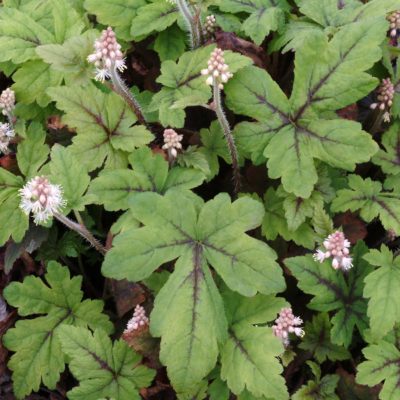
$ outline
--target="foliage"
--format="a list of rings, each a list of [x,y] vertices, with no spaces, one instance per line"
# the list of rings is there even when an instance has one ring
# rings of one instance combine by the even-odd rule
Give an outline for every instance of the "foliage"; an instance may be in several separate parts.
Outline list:
[[[11,381],[0,379],[0,395],[11,391],[16,398],[120,399],[161,398],[229,400],[337,399],[344,396],[388,400],[399,398],[399,312],[400,158],[400,13],[399,0],[2,0],[0,7],[0,293],[9,305],[0,309],[1,361],[11,370]],[[52,188],[59,190],[58,205],[37,227],[31,215],[52,206]],[[220,69],[210,77],[209,58],[216,48],[224,49]],[[16,103],[7,105],[7,87],[14,91]],[[35,203],[29,216],[24,211],[23,200]],[[346,241],[332,245],[332,237],[341,237],[341,231]],[[282,324],[283,316],[294,318],[292,326]],[[100,35],[109,35],[105,45]],[[34,180],[43,186],[28,186]]]

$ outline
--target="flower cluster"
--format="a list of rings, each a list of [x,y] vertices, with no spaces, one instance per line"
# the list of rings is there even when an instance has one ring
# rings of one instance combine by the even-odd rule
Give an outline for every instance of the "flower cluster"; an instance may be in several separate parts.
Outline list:
[[[392,13],[388,16],[388,20],[390,24],[390,36],[394,38],[397,36],[398,31],[400,28],[400,10],[399,10]]]
[[[171,129],[165,129],[163,134],[164,140],[164,144],[161,148],[168,150],[168,151],[174,159],[175,158],[177,157],[177,151],[178,149],[182,149],[182,146],[181,142],[183,138],[183,135],[179,135],[175,130]]]
[[[216,19],[214,15],[210,15],[206,17],[203,27],[203,35],[207,38],[211,37],[215,31],[216,25]]]
[[[275,321],[275,323],[272,328],[273,332],[275,336],[281,339],[286,348],[289,344],[289,333],[293,333],[299,337],[303,337],[305,333],[300,327],[303,322],[301,318],[295,317],[293,313],[291,308],[282,308],[279,314],[279,316]]]
[[[51,184],[47,178],[43,176],[36,176],[26,183],[24,187],[19,192],[21,199],[20,207],[27,216],[32,212],[34,218],[34,222],[37,224],[45,222],[55,214],[60,212],[60,210],[66,205],[66,201],[63,198],[63,193],[60,185]]]
[[[14,132],[13,130],[8,123],[0,123],[0,152],[7,154],[9,150],[8,149],[11,140],[14,136]]]
[[[349,251],[350,243],[344,236],[343,232],[337,231],[328,236],[328,238],[322,243],[326,251],[318,250],[313,256],[315,260],[321,263],[326,259],[332,258],[332,267],[336,270],[338,269],[347,270],[353,267],[352,259],[349,255]]]
[[[96,68],[96,80],[103,81],[111,76],[111,72],[117,68],[121,73],[126,67],[125,60],[121,51],[121,47],[116,40],[115,34],[112,28],[108,27],[107,29],[102,31],[101,37],[94,42],[94,53],[90,54],[87,59],[89,62],[94,64]]]
[[[142,327],[148,326],[149,322],[149,320],[146,315],[145,309],[142,306],[138,305],[135,308],[133,316],[128,322],[125,330],[124,334],[132,333],[130,332],[137,330]]]
[[[0,96],[0,107],[2,110],[2,114],[4,115],[8,115],[14,110],[15,106],[15,95],[14,91],[9,88],[8,88],[4,90],[3,90]]]
[[[202,75],[207,76],[206,83],[213,86],[214,82],[218,83],[219,88],[223,90],[223,84],[227,82],[233,75],[229,71],[229,66],[226,64],[223,56],[224,54],[223,50],[217,47],[211,54],[210,58],[208,62],[208,68],[202,70],[201,73]]]
[[[383,79],[381,84],[378,89],[378,93],[377,98],[378,102],[371,104],[370,108],[373,109],[379,108],[379,110],[383,111],[387,110],[384,114],[384,122],[390,122],[390,109],[393,103],[394,93],[395,95],[395,89],[393,84],[390,78],[386,78],[388,79]]]

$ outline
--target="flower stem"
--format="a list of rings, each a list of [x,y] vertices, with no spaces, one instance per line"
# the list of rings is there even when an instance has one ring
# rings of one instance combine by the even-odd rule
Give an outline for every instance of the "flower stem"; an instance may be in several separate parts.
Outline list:
[[[129,90],[119,75],[114,65],[110,70],[111,79],[115,92],[119,94],[127,103],[131,109],[135,114],[139,122],[144,125],[147,125],[147,122],[143,114],[142,109],[140,105],[133,95]]]
[[[55,213],[54,216],[55,218],[72,230],[76,232],[84,238],[98,251],[103,255],[106,255],[106,250],[102,244],[98,241],[86,227],[85,225],[75,222],[71,220],[67,217],[59,213]]]
[[[241,178],[239,166],[238,161],[238,153],[230,127],[222,107],[221,100],[221,94],[218,81],[214,80],[213,87],[213,96],[215,111],[220,125],[223,131],[228,147],[231,156],[232,162],[233,173],[234,187],[234,191],[236,195],[240,191],[241,183]]]
[[[191,46],[192,48],[196,48],[200,46],[200,40],[201,38],[199,29],[194,17],[186,2],[186,0],[176,0],[177,8],[178,6],[179,11],[183,17],[190,32],[191,42]]]

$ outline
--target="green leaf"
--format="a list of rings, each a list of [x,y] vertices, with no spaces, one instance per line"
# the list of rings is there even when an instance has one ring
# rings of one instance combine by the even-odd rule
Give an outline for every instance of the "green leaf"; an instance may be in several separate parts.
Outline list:
[[[146,0],[114,0],[111,2],[107,2],[100,0],[84,0],[84,8],[91,14],[96,15],[97,21],[103,24],[115,27],[116,36],[128,41],[132,39],[130,32],[132,21],[137,14],[138,9],[146,4]]]
[[[363,258],[371,264],[380,267],[368,275],[365,279],[364,297],[368,298],[368,316],[370,320],[371,334],[377,338],[381,338],[394,328],[395,323],[400,321],[400,302],[397,293],[397,288],[400,283],[400,258],[394,258],[392,253],[386,246],[382,246],[380,251],[373,249]]]
[[[279,292],[285,287],[279,266],[274,262],[275,254],[266,244],[243,233],[260,225],[264,210],[260,203],[249,198],[242,198],[232,203],[225,193],[204,204],[196,195],[186,195],[181,191],[169,191],[163,196],[153,193],[140,193],[131,198],[131,213],[145,226],[127,231],[114,238],[114,246],[107,254],[101,271],[108,277],[138,281],[146,278],[161,265],[178,258],[174,272],[155,300],[155,307],[151,316],[151,331],[154,336],[161,336],[161,361],[166,365],[170,379],[178,392],[193,392],[199,383],[214,367],[218,354],[218,343],[222,342],[226,333],[226,320],[220,296],[209,269],[210,264],[229,287],[247,296],[254,295],[258,291],[268,294]]]
[[[129,208],[129,199],[136,193],[151,191],[163,194],[170,190],[181,190],[193,188],[201,184],[204,179],[204,174],[193,169],[178,167],[174,167],[169,170],[168,163],[160,154],[156,154],[146,147],[134,151],[128,158],[133,169],[119,169],[103,171],[99,176],[91,182],[89,194],[95,197],[93,202],[97,204],[103,204],[106,210],[110,211],[125,210]]]
[[[11,60],[13,63],[18,64],[37,58],[35,51],[36,46],[43,44],[55,43],[55,39],[54,35],[27,14],[13,8],[2,7],[0,11],[0,62]]]
[[[320,367],[316,364],[308,360],[307,364],[309,365],[315,376],[315,380],[308,381],[306,385],[304,385],[292,396],[292,400],[317,400],[321,399],[328,400],[339,400],[339,397],[335,393],[336,387],[338,383],[339,379],[339,375],[325,375],[321,380],[321,372]]]
[[[69,391],[67,395],[70,400],[97,400],[104,397],[108,397],[117,400],[140,400],[139,389],[143,387],[149,386],[156,372],[139,364],[141,359],[122,339],[112,343],[106,332],[97,329],[93,334],[86,328],[69,326],[64,325],[58,329],[57,334],[62,346],[63,351],[70,357],[69,366],[72,373],[79,381],[80,385]]]
[[[157,37],[154,44],[154,49],[159,55],[161,61],[172,60],[174,61],[181,56],[185,49],[186,45],[186,38],[185,33],[181,30],[175,25],[174,25],[160,32]]]
[[[278,196],[276,192],[273,188],[269,188],[266,193],[264,198],[265,206],[265,214],[262,225],[262,234],[269,240],[274,240],[279,235],[283,237],[286,241],[292,240],[296,243],[304,247],[312,249],[314,248],[316,237],[312,229],[308,223],[303,223],[298,226],[296,230],[289,229],[288,222],[285,215],[284,204],[284,200]]]
[[[196,146],[188,146],[182,153],[178,154],[177,160],[176,160],[179,165],[195,169],[203,172],[206,176],[210,174],[210,168],[206,157],[202,151]]]
[[[370,178],[364,179],[356,175],[350,175],[348,179],[349,189],[345,189],[337,191],[337,196],[332,203],[332,210],[336,212],[349,210],[352,211],[360,210],[360,215],[365,221],[369,222],[378,216],[386,230],[393,229],[399,236],[400,232],[400,194],[388,192],[382,192],[382,186],[380,182],[371,180]]]
[[[41,124],[34,122],[30,124],[26,133],[26,138],[18,145],[17,156],[18,166],[23,175],[27,178],[30,178],[34,176],[42,165],[46,162],[50,150],[47,144],[45,144],[46,134]]]
[[[62,44],[52,44],[39,46],[36,48],[36,52],[42,59],[46,63],[51,65],[51,69],[57,72],[62,72],[63,74],[56,74],[56,76],[62,76],[67,80],[72,82],[75,84],[88,84],[93,77],[93,66],[88,64],[86,60],[87,56],[93,52],[93,44],[99,33],[95,30],[90,30],[78,36],[75,36],[67,40]],[[50,86],[57,86],[48,82],[46,83],[45,90]]]
[[[84,206],[87,202],[84,195],[89,184],[90,178],[87,172],[79,163],[77,159],[71,152],[70,148],[66,148],[56,144],[52,147],[51,156],[51,161],[49,165],[51,173],[51,181],[55,183],[60,184],[63,189],[63,196],[67,203],[67,210],[73,209],[79,211],[84,211]]]
[[[370,21],[363,21],[349,25],[336,34],[330,42],[311,36],[310,40],[296,53],[295,68],[295,80],[292,94],[290,99],[293,112],[296,120],[302,116],[311,108],[317,111],[336,110],[351,104],[370,93],[377,85],[377,80],[365,72],[375,64],[382,56],[380,45],[386,36],[387,28],[387,21],[383,18],[377,19],[372,26]],[[351,80],[352,84],[348,85]]]
[[[290,231],[294,231],[305,222],[307,218],[313,217],[315,209],[323,207],[323,200],[322,196],[318,191],[314,191],[308,199],[302,199],[301,197],[297,197],[292,194],[289,194],[283,191],[281,187],[277,191],[278,196],[284,198],[283,205],[285,212],[285,216],[287,220],[288,227]]]
[[[321,38],[327,37],[328,38],[340,32],[343,28],[347,28],[355,22],[368,20],[371,26],[375,24],[380,18],[384,17],[391,11],[398,9],[398,5],[397,0],[372,0],[364,4],[357,0],[347,0],[342,2],[339,8],[337,0],[297,0],[301,12],[305,17],[291,19],[285,27],[284,31],[281,36],[276,38],[272,43],[271,51],[275,51],[284,46],[283,52],[294,49],[298,50],[305,44],[312,35]]]
[[[220,125],[217,121],[213,121],[211,124],[209,129],[200,129],[200,135],[203,146],[199,149],[206,157],[210,172],[207,176],[208,180],[212,179],[219,171],[219,163],[218,158],[221,157],[226,163],[231,164],[231,157]]]
[[[375,164],[380,166],[385,174],[391,174],[395,175],[400,173],[400,122],[396,122],[382,135],[382,144],[385,150],[381,149],[379,151],[372,160]]]
[[[20,197],[18,192],[22,187],[24,183],[22,178],[13,174],[2,168],[0,168],[0,221],[2,228],[0,231],[0,245],[4,245],[11,236],[16,243],[20,242],[23,238],[25,233],[28,228],[29,222],[28,216],[25,215],[19,207],[20,201]]]
[[[47,106],[51,100],[46,91],[49,86],[57,86],[61,84],[63,76],[60,72],[52,70],[49,65],[40,60],[33,60],[25,63],[13,76],[15,82],[12,86],[12,88],[15,92],[19,101],[24,104],[30,104],[36,101],[41,107]]]
[[[49,88],[48,93],[57,103],[57,107],[66,113],[62,120],[72,128],[76,128],[78,134],[74,138],[71,150],[82,164],[90,171],[101,166],[105,162],[105,167],[125,167],[127,163],[127,153],[150,142],[153,135],[142,126],[138,125],[132,126],[137,120],[135,115],[118,95],[114,93],[105,93],[92,85],[85,87],[69,87]]]
[[[29,316],[37,314],[46,314],[48,315],[17,321],[15,328],[9,329],[3,338],[4,345],[15,353],[9,361],[8,366],[13,372],[13,384],[16,397],[20,400],[33,391],[38,391],[42,381],[49,389],[54,389],[64,368],[64,357],[61,351],[61,345],[56,333],[64,325],[89,326],[93,329],[101,328],[108,332],[112,332],[112,325],[108,318],[102,313],[103,303],[99,300],[86,300],[82,301],[83,293],[80,289],[82,278],[78,277],[71,278],[68,269],[55,262],[49,262],[45,276],[47,285],[39,278],[32,276],[26,277],[23,283],[15,282],[7,286],[4,291],[4,297],[11,306],[18,307],[19,316]]]
[[[163,31],[170,26],[177,20],[178,12],[174,4],[163,0],[159,0],[145,5],[139,8],[136,16],[132,19],[131,35],[136,38],[143,35],[146,36],[155,31],[159,32]]]
[[[347,348],[351,342],[353,331],[356,326],[362,334],[368,325],[366,310],[367,306],[366,301],[362,296],[364,288],[363,282],[365,277],[374,269],[362,258],[368,249],[362,241],[353,247],[351,254],[353,258],[353,267],[350,271],[346,281],[343,275],[334,270],[328,260],[321,264],[313,260],[311,255],[289,258],[284,261],[287,266],[298,281],[298,287],[305,292],[314,296],[308,307],[315,310],[325,312],[336,311],[332,321],[331,339],[334,344],[344,345]]]
[[[289,399],[284,379],[280,375],[283,369],[277,358],[284,350],[281,341],[274,336],[271,328],[264,326],[260,327],[256,324],[263,324],[276,318],[277,314],[286,303],[283,299],[260,295],[250,298],[244,298],[235,293],[228,291],[224,297],[228,318],[228,337],[221,351],[221,378],[226,381],[228,386],[233,393],[239,395],[246,387],[257,399],[261,396],[278,400]]]
[[[372,387],[384,381],[384,385],[379,395],[379,399],[384,400],[396,400],[400,395],[400,388],[399,384],[400,378],[400,351],[397,345],[384,340],[382,340],[377,344],[371,345],[363,349],[363,354],[367,360],[358,365],[356,381],[361,384],[367,385]]]
[[[308,198],[311,194],[318,177],[314,159],[319,159],[333,166],[349,170],[353,170],[358,162],[368,161],[377,149],[376,143],[372,140],[370,135],[362,131],[360,125],[352,121],[342,120],[307,119],[295,109],[291,111],[291,106],[285,95],[267,72],[255,67],[247,67],[236,73],[234,77],[226,84],[227,103],[230,108],[237,113],[247,115],[258,120],[252,129],[246,132],[250,125],[248,122],[236,135],[239,148],[244,149],[245,154],[250,153],[251,157],[259,162],[261,155],[268,159],[267,165],[269,176],[274,179],[281,177],[285,191],[293,193],[298,197]],[[300,81],[303,77],[295,79]]]
[[[264,38],[268,35],[270,31],[276,31],[283,25],[285,20],[283,11],[277,7],[268,8],[264,6],[259,8],[256,12],[252,13],[249,18],[244,21],[242,28],[248,37],[249,36],[255,43],[255,44],[259,45],[263,42]],[[262,3],[272,3],[269,0]]]
[[[153,96],[152,101],[149,106],[149,111],[159,110],[160,122],[165,126],[183,127],[185,118],[184,107],[206,104],[211,96],[211,91],[200,71],[206,67],[211,53],[214,49],[216,45],[211,45],[189,52],[184,53],[179,59],[177,64],[170,60],[164,61],[161,66],[161,74],[156,80],[164,85],[161,90]],[[252,63],[251,59],[230,51],[226,51],[224,57],[226,62],[229,66],[232,73]]]
[[[350,353],[343,347],[336,344],[332,343],[331,332],[331,323],[328,314],[324,313],[317,314],[319,315],[314,316],[311,322],[306,322],[305,329],[306,334],[299,345],[300,348],[311,352],[316,360],[320,363],[322,363],[328,359],[332,361],[350,359]]]

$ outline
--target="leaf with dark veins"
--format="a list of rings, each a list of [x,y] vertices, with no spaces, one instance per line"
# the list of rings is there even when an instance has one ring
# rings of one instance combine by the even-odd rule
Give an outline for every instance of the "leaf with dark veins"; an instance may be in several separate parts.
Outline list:
[[[226,86],[227,104],[235,113],[244,114],[257,119],[259,123],[252,123],[246,122],[238,125],[234,132],[237,136],[238,148],[258,162],[262,159],[261,154],[267,159],[268,174],[272,179],[281,178],[285,190],[299,197],[309,198],[318,179],[315,158],[334,166],[349,170],[354,170],[356,163],[368,161],[377,150],[377,146],[369,134],[361,130],[361,125],[355,122],[346,120],[302,119],[295,122],[290,115],[290,104],[286,97],[279,87],[266,72],[256,67],[246,67],[237,73]]]
[[[271,328],[266,326],[257,326],[257,324],[264,324],[275,319],[280,310],[286,305],[284,299],[261,295],[250,298],[244,298],[230,291],[225,291],[223,295],[228,316],[228,335],[221,351],[221,378],[226,381],[229,388],[234,394],[239,395],[246,389],[257,398],[269,398],[277,400],[283,400],[288,399],[288,395],[284,380],[280,375],[282,371],[282,367],[277,359],[284,351],[281,341],[273,335]]]
[[[38,277],[30,276],[26,277],[23,283],[13,282],[4,289],[4,297],[11,306],[18,307],[19,316],[31,316],[31,318],[18,321],[15,328],[9,329],[3,338],[4,345],[15,352],[7,365],[13,372],[13,380],[14,392],[19,399],[25,398],[31,391],[38,391],[42,381],[49,389],[54,389],[65,366],[64,355],[61,350],[61,344],[56,332],[65,325],[88,326],[94,330],[99,328],[109,333],[113,328],[107,316],[101,313],[103,306],[102,300],[82,300],[83,294],[80,288],[82,281],[81,277],[70,277],[69,270],[53,261],[48,264],[45,276],[46,284]]]
[[[96,204],[103,204],[106,210],[110,211],[127,210],[129,207],[128,199],[138,193],[148,191],[152,191],[162,194],[170,190],[175,190],[190,189],[201,184],[205,177],[203,173],[194,169],[175,166],[169,169],[168,162],[159,154],[155,154],[147,147],[143,147],[132,152],[129,156],[129,162],[133,169],[116,169],[112,170],[108,169],[101,172],[98,177],[91,181],[89,192],[94,198],[92,202]]]
[[[94,331],[93,335],[87,328],[64,326],[58,330],[57,335],[61,343],[63,351],[70,357],[69,366],[71,372],[79,381],[79,386],[75,387],[66,394],[70,400],[97,400],[103,398],[112,398],[116,400],[140,400],[139,388],[149,386],[156,372],[140,364],[142,358],[137,354],[122,340],[112,343],[106,332],[100,329]]]
[[[103,274],[108,277],[138,281],[146,278],[164,263],[177,259],[175,270],[155,300],[155,308],[151,317],[151,330],[155,336],[161,336],[161,360],[167,367],[169,376],[178,392],[196,393],[198,383],[214,368],[218,354],[218,345],[224,340],[226,333],[226,318],[219,293],[210,272],[211,265],[229,287],[246,296],[252,296],[259,292],[270,294],[282,291],[285,285],[280,268],[275,261],[276,255],[268,245],[243,233],[260,226],[264,211],[262,205],[255,200],[244,197],[232,203],[228,195],[222,193],[206,203],[193,194],[189,195],[182,191],[169,191],[163,196],[150,192],[137,194],[130,199],[130,213],[145,226],[127,231],[115,237],[112,249],[107,253],[102,269]]]
[[[337,196],[332,203],[332,210],[336,212],[339,211],[353,211],[360,210],[360,215],[366,222],[370,222],[375,218],[379,217],[385,229],[393,229],[399,236],[400,232],[400,193],[382,192],[382,184],[369,178],[364,180],[359,176],[355,175],[351,175],[348,179],[350,189],[342,189],[337,192]]]
[[[312,309],[325,312],[330,312],[335,311],[332,321],[333,326],[331,331],[332,343],[339,344],[348,347],[351,342],[353,333],[355,326],[362,334],[368,325],[368,321],[366,313],[367,303],[363,296],[364,285],[363,280],[373,268],[362,258],[368,249],[363,242],[359,242],[351,251],[354,266],[350,271],[346,280],[342,274],[338,274],[332,267],[328,259],[322,264],[313,260],[311,255],[285,259],[285,263],[298,281],[299,288],[305,292],[314,296],[308,306]]]
[[[132,152],[136,148],[144,145],[150,142],[154,136],[144,127],[139,125],[133,125],[137,120],[135,115],[123,100],[115,93],[104,93],[93,85],[85,87],[61,87],[48,89],[48,93],[57,103],[57,107],[64,112],[63,122],[71,128],[75,128],[77,132],[70,150],[81,158],[89,171],[99,167],[106,161],[105,167],[123,167],[127,165],[128,152]]]
[[[373,157],[372,162],[377,165],[381,167],[384,173],[393,175],[400,174],[400,124],[397,120],[382,136],[382,145],[385,149],[380,149],[378,153]]]
[[[379,399],[384,400],[397,400],[400,396],[400,351],[397,344],[389,339],[379,341],[377,344],[373,344],[363,349],[363,353],[366,359],[366,360],[357,366],[358,373],[356,379],[357,383],[367,385],[371,387],[378,385],[384,382],[383,387],[379,395]]]
[[[308,109],[312,108],[319,112],[324,111],[334,111],[353,103],[371,92],[378,85],[378,80],[365,72],[373,66],[382,56],[382,52],[380,46],[386,36],[387,28],[387,21],[383,17],[372,24],[368,20],[348,25],[337,33],[329,43],[326,38],[314,35],[296,52],[295,67],[295,80],[292,94],[290,99],[293,117],[296,122],[307,114]]]

